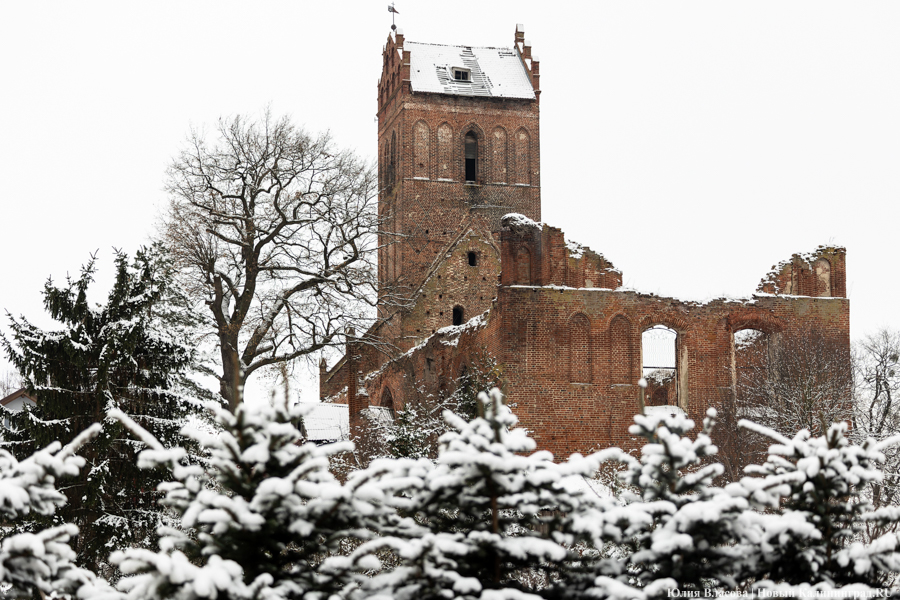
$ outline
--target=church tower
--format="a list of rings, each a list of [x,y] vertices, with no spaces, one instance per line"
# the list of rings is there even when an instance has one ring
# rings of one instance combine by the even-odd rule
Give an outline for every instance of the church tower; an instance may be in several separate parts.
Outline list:
[[[388,321],[383,331],[398,348],[405,350],[443,326],[458,324],[490,308],[500,270],[498,235],[502,215],[515,212],[540,221],[539,64],[518,24],[512,48],[439,45],[406,41],[401,29],[390,35],[383,51],[383,72],[378,84],[379,211],[384,223],[379,241],[379,285],[383,303],[380,316]],[[389,298],[392,294],[410,300],[412,306],[397,312]]]

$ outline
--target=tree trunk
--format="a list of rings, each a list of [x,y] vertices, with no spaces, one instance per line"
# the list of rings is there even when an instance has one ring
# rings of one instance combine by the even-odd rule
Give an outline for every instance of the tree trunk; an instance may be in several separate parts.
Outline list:
[[[244,375],[240,365],[240,361],[238,353],[236,349],[238,340],[234,340],[220,340],[221,355],[223,368],[223,373],[220,379],[220,394],[228,403],[229,410],[235,412],[238,406],[242,402],[243,394]]]

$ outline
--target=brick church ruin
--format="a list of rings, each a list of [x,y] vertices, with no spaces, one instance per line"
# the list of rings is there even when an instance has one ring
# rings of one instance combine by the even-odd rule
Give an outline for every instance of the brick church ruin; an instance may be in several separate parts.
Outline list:
[[[359,415],[372,405],[394,410],[422,394],[446,395],[478,356],[489,354],[501,368],[503,390],[540,447],[561,456],[609,445],[631,446],[627,428],[640,408],[639,378],[647,376],[646,404],[678,407],[695,420],[733,395],[742,357],[734,342],[747,329],[774,343],[813,332],[849,357],[849,301],[846,297],[845,249],[825,246],[773,266],[750,298],[690,302],[622,288],[622,273],[603,255],[567,240],[561,230],[541,223],[540,68],[520,25],[511,48],[483,48],[410,42],[398,31],[387,38],[378,88],[379,209],[385,224],[380,238],[379,279],[382,301],[377,325],[358,337],[348,334],[345,356],[330,368],[320,365],[320,397],[349,405],[350,423],[365,426]]]

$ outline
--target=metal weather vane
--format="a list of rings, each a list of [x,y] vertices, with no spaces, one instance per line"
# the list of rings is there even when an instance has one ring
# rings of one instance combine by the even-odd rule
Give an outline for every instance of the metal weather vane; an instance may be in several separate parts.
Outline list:
[[[392,24],[391,29],[395,32],[397,28],[395,22],[395,14],[399,14],[399,11],[394,7],[394,3],[392,1],[392,4],[388,6],[388,10],[392,15]]]

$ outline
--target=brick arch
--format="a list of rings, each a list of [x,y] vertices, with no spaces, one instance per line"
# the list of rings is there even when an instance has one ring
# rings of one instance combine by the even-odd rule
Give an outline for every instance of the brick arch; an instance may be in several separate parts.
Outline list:
[[[454,149],[454,132],[452,126],[446,121],[440,124],[436,129],[436,135],[437,161],[435,177],[439,179],[454,179],[456,174],[453,149]]]
[[[467,133],[474,132],[480,143],[486,138],[483,128],[475,121],[469,121],[464,126],[459,129],[458,134],[459,143],[461,143]]]
[[[492,130],[490,138],[490,182],[499,183],[508,183],[509,170],[508,163],[509,150],[508,149],[509,136],[505,128],[498,125]]]
[[[389,386],[385,385],[381,392],[378,405],[382,407],[390,409],[393,415],[397,410],[396,402],[394,396]]]
[[[515,131],[513,138],[515,171],[514,183],[532,185],[531,133],[525,127],[521,127]]]
[[[583,313],[579,312],[574,314],[568,319],[567,327],[568,355],[569,361],[568,370],[570,383],[592,383],[591,320]]]
[[[431,129],[425,121],[420,119],[413,124],[413,177],[429,178],[431,169],[430,143],[431,141]]]
[[[656,325],[662,325],[671,329],[680,335],[687,334],[689,327],[688,321],[683,317],[679,315],[666,312],[655,311],[640,318],[638,322],[638,328],[641,333]]]
[[[759,330],[768,335],[781,333],[783,329],[782,323],[777,319],[768,315],[762,314],[747,315],[741,314],[735,314],[725,317],[725,327],[732,333],[747,329]]]

